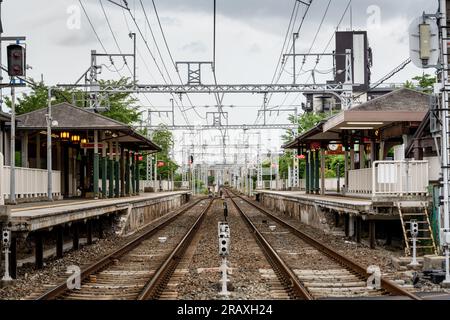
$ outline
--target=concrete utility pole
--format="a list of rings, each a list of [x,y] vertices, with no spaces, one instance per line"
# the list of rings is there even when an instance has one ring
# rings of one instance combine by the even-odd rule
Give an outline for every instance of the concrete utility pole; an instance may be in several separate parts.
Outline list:
[[[14,84],[13,84],[11,88],[11,123],[10,146],[10,199],[10,203],[14,204],[16,202],[15,185],[15,145],[16,131],[15,124],[16,120],[15,103],[16,96]],[[12,82],[14,83],[14,77],[12,77]]]
[[[447,0],[440,0],[440,13],[441,59],[442,69],[441,73],[442,97],[441,115],[442,125],[442,135],[441,139],[442,147],[441,151],[442,155],[442,177],[443,179],[442,196],[444,224],[444,242],[443,240],[444,246],[446,271],[445,280],[443,281],[443,285],[450,286],[450,276],[449,253],[450,240],[449,193],[449,152],[448,148],[449,130],[449,114],[448,99],[449,95],[446,87],[448,83],[448,70],[449,66],[448,62],[447,15]]]
[[[52,126],[51,102],[52,94],[52,87],[48,87],[48,99],[47,122],[47,162],[48,184],[48,190],[47,194],[48,198],[49,201],[53,201],[52,190],[52,138],[51,134]]]

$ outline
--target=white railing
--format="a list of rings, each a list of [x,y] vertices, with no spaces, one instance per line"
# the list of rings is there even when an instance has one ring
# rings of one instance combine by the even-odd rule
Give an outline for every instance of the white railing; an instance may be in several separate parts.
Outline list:
[[[16,198],[30,198],[47,196],[48,188],[48,170],[17,167],[15,169],[15,190]],[[11,170],[10,166],[0,166],[1,192],[4,199],[9,199],[10,195],[10,176]],[[52,182],[53,196],[61,196],[61,172],[53,170],[52,173]]]
[[[372,168],[365,168],[367,169],[351,170],[348,173],[348,177],[349,185],[347,189],[347,193],[360,194],[372,194]]]
[[[428,161],[411,161],[405,160],[403,161],[375,161],[373,167],[368,169],[352,170],[349,171],[349,185],[347,189],[347,193],[352,194],[365,194],[373,196],[371,197],[384,196],[393,197],[397,196],[424,195],[428,195],[429,175]]]

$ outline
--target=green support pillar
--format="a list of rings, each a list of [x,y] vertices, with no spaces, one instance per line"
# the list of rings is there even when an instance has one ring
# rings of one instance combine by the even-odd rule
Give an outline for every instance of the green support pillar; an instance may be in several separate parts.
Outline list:
[[[136,172],[135,169],[136,165],[135,152],[131,153],[131,184],[132,194],[135,195],[136,193],[135,186],[136,188],[135,179]]]
[[[120,175],[120,196],[123,197],[125,196],[125,190],[126,186],[125,181],[125,175],[126,171],[125,162],[125,153],[123,148],[122,148],[120,156],[120,161],[119,166],[120,164],[120,171],[119,169]]]
[[[93,174],[93,186],[94,190],[93,191],[95,200],[96,199],[98,199],[99,191],[99,164],[98,143],[98,132],[96,129],[94,132],[94,153]]]
[[[127,150],[125,157],[126,157],[125,164],[125,195],[128,196],[130,195],[130,158],[129,153]]]
[[[102,197],[105,198],[107,197],[107,157],[103,157],[105,156],[101,157],[102,169]]]
[[[114,169],[115,177],[115,197],[120,197],[120,170],[119,161],[114,161],[115,171]]]
[[[314,178],[315,172],[315,166],[314,155],[314,151],[310,151],[310,163],[309,167],[310,179],[309,178],[310,193],[314,193],[315,189],[315,176]]]
[[[307,194],[309,194],[310,190],[310,182],[309,184],[310,175],[309,171],[310,163],[309,159],[310,153],[308,152],[306,152],[305,158],[306,162],[305,167],[305,189]]]
[[[114,170],[114,161],[110,158],[113,158],[110,156],[109,160],[108,158],[109,180],[109,198],[113,198],[114,196]]]
[[[317,194],[319,194],[320,188],[320,150],[316,150],[315,153],[315,172],[314,176],[315,178],[314,189]]]
[[[139,163],[140,165],[139,159],[139,155],[136,151],[135,158],[135,186],[136,194],[140,195],[139,194],[140,192],[139,188],[140,174]]]

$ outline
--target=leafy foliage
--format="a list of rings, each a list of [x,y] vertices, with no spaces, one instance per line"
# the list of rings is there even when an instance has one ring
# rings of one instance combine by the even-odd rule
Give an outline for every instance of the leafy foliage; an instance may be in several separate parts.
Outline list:
[[[418,76],[414,77],[410,82],[408,79],[404,85],[405,88],[413,89],[417,89],[418,88],[422,90],[427,93],[431,93],[433,91],[433,87],[436,82],[436,77],[433,76],[428,74],[423,74],[422,76]]]
[[[160,125],[158,129],[153,132],[152,137],[152,141],[156,144],[161,147],[162,151],[157,153],[157,157],[158,161],[164,162],[164,166],[158,168],[158,174],[161,178],[165,179],[169,179],[172,173],[175,173],[179,166],[170,158],[170,153],[174,144],[173,136],[172,132],[169,131],[166,126]]]
[[[138,122],[140,114],[136,105],[137,100],[133,98],[130,93],[115,93],[108,96],[110,109],[106,112],[102,113],[102,115],[127,124]],[[17,99],[15,108],[18,115],[27,113],[47,107],[48,103],[48,87],[42,82],[38,82],[31,80],[30,88],[32,93],[25,93]],[[71,103],[75,99],[75,104],[79,107],[87,107],[86,93],[78,90],[59,89],[57,90],[52,90],[53,95],[52,102],[52,106],[64,102]],[[106,81],[99,81],[100,85],[104,85],[117,86],[130,84],[129,78],[123,78],[117,81],[110,80]],[[6,97],[5,101],[8,107],[11,108],[11,101],[10,97]]]

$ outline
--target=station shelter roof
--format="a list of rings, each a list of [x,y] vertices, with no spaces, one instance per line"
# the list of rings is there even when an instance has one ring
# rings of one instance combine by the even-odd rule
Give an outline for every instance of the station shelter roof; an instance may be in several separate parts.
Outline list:
[[[353,131],[376,130],[398,123],[422,122],[426,116],[430,105],[430,97],[428,94],[406,88],[402,88],[349,109],[325,120],[284,146],[285,149],[294,149],[313,141],[322,142],[339,142],[344,131]]]
[[[120,142],[125,148],[144,150],[157,152],[161,150],[160,147],[128,125],[93,112],[80,108],[68,103],[63,103],[52,106],[52,119],[58,123],[52,126],[52,130],[59,131],[73,131],[94,130],[115,132],[118,134],[112,138],[110,138]],[[47,130],[47,121],[46,116],[48,112],[47,108],[43,108],[32,112],[17,116],[18,124],[17,126],[18,130]]]

